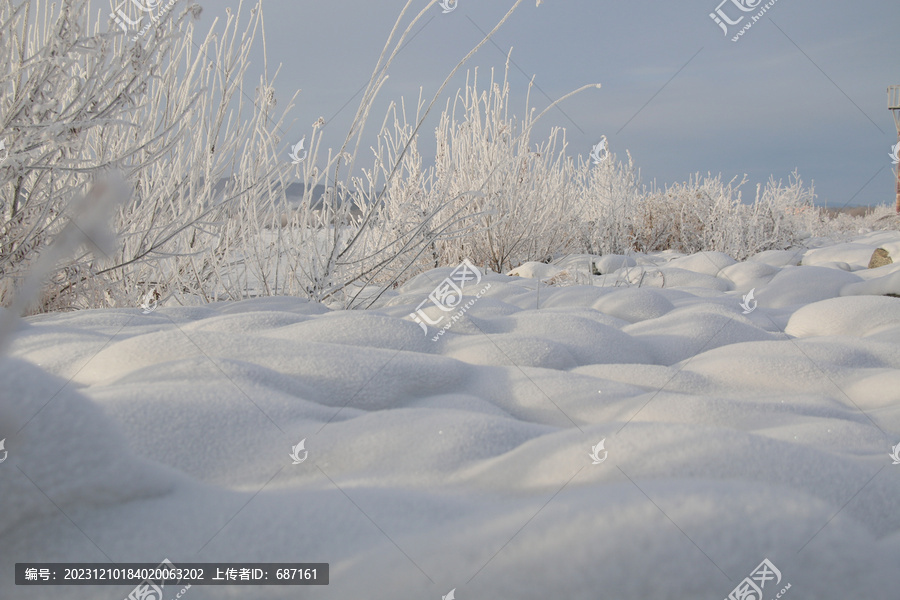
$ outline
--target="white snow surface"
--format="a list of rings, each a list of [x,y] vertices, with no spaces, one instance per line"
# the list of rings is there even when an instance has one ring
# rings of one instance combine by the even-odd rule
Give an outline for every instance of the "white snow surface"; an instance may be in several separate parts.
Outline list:
[[[489,273],[464,289],[467,301],[489,282],[490,288],[435,342],[436,326],[424,333],[410,315],[452,268],[432,270],[391,291],[370,310],[334,311],[305,300],[281,297],[190,307],[80,311],[27,318],[0,366],[0,434],[10,455],[0,468],[0,599],[122,599],[133,586],[16,587],[11,576],[14,562],[329,562],[329,587],[191,587],[182,598],[440,598],[454,588],[456,599],[722,599],[766,557],[780,569],[783,581],[764,588],[767,600],[790,582],[785,598],[895,598],[900,585],[900,469],[888,455],[900,439],[900,297],[900,267],[866,268],[869,255],[880,246],[900,258],[900,233],[877,232],[831,247],[760,254],[741,264],[720,253],[604,257],[594,276],[584,255],[551,265],[525,264],[512,276]],[[292,465],[291,448],[304,438],[309,459]],[[606,461],[592,465],[591,448],[605,439]],[[746,315],[739,303],[753,288],[758,306]]]

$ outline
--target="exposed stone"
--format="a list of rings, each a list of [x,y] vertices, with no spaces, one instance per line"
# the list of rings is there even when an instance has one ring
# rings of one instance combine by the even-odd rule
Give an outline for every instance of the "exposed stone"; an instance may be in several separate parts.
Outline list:
[[[868,265],[868,269],[876,268],[887,265],[892,264],[893,261],[888,252],[882,248],[877,248],[873,253]]]

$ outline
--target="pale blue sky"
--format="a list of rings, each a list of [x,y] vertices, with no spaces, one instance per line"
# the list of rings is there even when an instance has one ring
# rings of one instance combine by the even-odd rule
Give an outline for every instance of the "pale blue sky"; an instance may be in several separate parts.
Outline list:
[[[831,206],[894,203],[895,176],[888,153],[898,137],[886,103],[886,86],[900,83],[897,49],[900,4],[894,0],[780,0],[735,44],[709,17],[721,0],[649,1],[547,0],[539,7],[527,0],[495,38],[476,55],[470,66],[503,68],[507,49],[513,47],[513,60],[525,73],[513,70],[511,110],[521,115],[528,80],[533,74],[540,89],[531,98],[539,108],[583,84],[600,82],[603,89],[586,91],[546,116],[543,126],[560,125],[568,129],[569,153],[587,154],[602,134],[607,136],[611,150],[621,155],[630,150],[646,181],[680,182],[696,171],[749,176],[748,195],[771,175],[785,180],[795,167],[806,182],[814,179],[819,202]],[[329,119],[326,142],[339,146],[358,101],[357,91],[365,83],[404,0],[264,0],[264,9],[270,69],[283,63],[276,87],[279,100],[285,101],[296,88],[302,90],[291,116],[297,123],[286,131],[286,143],[303,135],[319,115]],[[386,102],[404,97],[414,100],[421,85],[429,98],[454,65],[512,5],[512,0],[459,0],[457,9],[446,15],[436,6],[396,61],[369,129],[379,126]],[[204,3],[203,27],[237,0]],[[433,145],[433,122],[423,128],[422,147],[427,153]],[[733,19],[742,14],[729,0],[721,9]],[[464,78],[463,72],[444,94],[454,94]]]

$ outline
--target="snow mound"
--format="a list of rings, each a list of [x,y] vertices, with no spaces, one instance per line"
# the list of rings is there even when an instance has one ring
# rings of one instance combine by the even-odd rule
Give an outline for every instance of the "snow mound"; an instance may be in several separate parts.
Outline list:
[[[726,267],[736,264],[736,260],[726,254],[719,252],[711,252],[701,252],[675,259],[667,263],[667,266],[686,270],[715,277]]]
[[[873,253],[877,247],[868,244],[852,243],[843,243],[809,250],[804,254],[802,264],[812,266],[827,264],[834,262],[848,264],[852,270],[866,269]]]
[[[841,288],[840,293],[842,296],[855,295],[887,295],[900,296],[900,269],[893,269],[892,272],[887,272],[879,273],[877,277],[868,278],[861,282],[847,284]],[[887,269],[887,267],[881,267],[878,269],[873,269],[874,272],[880,269]]]
[[[522,265],[508,272],[507,275],[515,277],[519,277],[547,279],[558,275],[565,270],[558,266],[539,262],[527,262]]]
[[[771,308],[781,308],[806,304],[838,296],[844,286],[862,281],[857,275],[835,268],[830,268],[815,266],[806,266],[802,267],[787,267],[783,269],[772,278],[770,282],[756,292],[756,297],[761,305]]]
[[[759,253],[749,258],[748,262],[757,262],[775,267],[794,266],[800,265],[803,255],[802,251],[794,250],[767,250]]]
[[[877,296],[832,298],[804,306],[793,313],[785,330],[787,334],[797,337],[808,337],[838,335],[854,337],[871,335],[884,328],[900,324],[900,299]]]
[[[17,527],[29,521],[79,509],[94,508],[166,494],[173,490],[177,477],[133,455],[129,450],[129,442],[114,421],[104,415],[98,406],[72,389],[65,380],[50,376],[34,365],[18,359],[0,359],[0,439],[5,439],[9,456],[0,470],[0,533],[5,538]]]
[[[610,254],[612,255],[605,255],[594,260],[594,265],[599,274],[604,274],[611,273],[620,269],[630,267],[634,267],[637,263],[635,259],[629,256]]]
[[[750,261],[724,267],[720,273],[720,276],[729,280],[733,283],[736,290],[747,291],[768,284],[775,275],[780,272],[780,268],[772,266],[762,262],[748,262]]]
[[[631,323],[648,319],[655,319],[664,315],[675,307],[664,293],[647,288],[625,288],[600,298],[593,303],[592,307],[605,314],[610,315]]]

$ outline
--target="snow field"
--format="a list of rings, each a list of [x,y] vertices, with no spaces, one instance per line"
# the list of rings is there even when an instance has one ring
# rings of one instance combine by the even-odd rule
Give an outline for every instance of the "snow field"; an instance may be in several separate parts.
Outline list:
[[[604,256],[593,264],[601,275],[589,274],[583,254],[552,265],[529,263],[515,270],[522,277],[485,273],[490,289],[435,343],[408,316],[452,268],[430,270],[383,296],[371,311],[334,311],[304,300],[280,297],[194,307],[84,311],[31,317],[16,335],[11,357],[0,360],[0,437],[7,437],[8,459],[0,469],[0,570],[25,561],[116,562],[306,561],[332,564],[328,588],[191,587],[189,598],[439,598],[453,588],[464,598],[724,598],[764,557],[776,564],[798,598],[890,597],[900,583],[896,560],[900,546],[900,470],[887,455],[900,436],[900,299],[873,293],[900,293],[897,264],[865,269],[875,247],[900,257],[900,234],[879,232],[842,244],[798,252],[766,252],[739,263],[721,253]],[[124,598],[128,587],[17,588],[4,576],[0,598]],[[305,438],[309,460],[292,466],[290,447]],[[608,460],[592,465],[590,448],[605,438]],[[753,288],[759,306],[745,315],[739,303]]]

